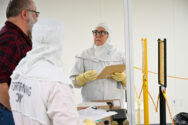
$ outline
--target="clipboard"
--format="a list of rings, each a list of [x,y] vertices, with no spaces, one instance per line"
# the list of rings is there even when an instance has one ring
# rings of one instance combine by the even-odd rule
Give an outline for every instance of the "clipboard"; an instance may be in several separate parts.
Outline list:
[[[106,66],[101,72],[98,76],[97,79],[110,79],[112,74],[116,72],[123,72],[125,69],[125,64],[121,64],[117,65],[114,65]]]

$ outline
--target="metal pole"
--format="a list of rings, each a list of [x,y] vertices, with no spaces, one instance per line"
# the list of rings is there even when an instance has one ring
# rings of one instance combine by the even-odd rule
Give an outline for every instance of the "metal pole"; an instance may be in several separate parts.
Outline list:
[[[165,90],[167,86],[167,72],[166,68],[167,69],[166,50],[166,39],[163,40],[165,41],[163,41],[159,39],[158,40],[158,80],[160,87],[159,86],[160,102],[159,106],[160,108],[160,125],[166,125],[166,104],[165,99],[163,94],[163,90]]]
[[[131,15],[131,0],[124,0],[124,22],[125,40],[125,54],[126,64],[127,82],[127,103],[128,117],[129,125],[135,125],[135,103],[134,86],[134,71],[133,66],[134,68],[133,59],[133,49],[132,32]]]
[[[143,51],[143,59],[142,57],[143,62],[142,66],[143,70],[143,92],[144,108],[144,125],[149,125],[149,108],[148,93],[148,69],[147,54],[147,39],[145,38],[146,39],[142,39],[143,49],[142,47]]]

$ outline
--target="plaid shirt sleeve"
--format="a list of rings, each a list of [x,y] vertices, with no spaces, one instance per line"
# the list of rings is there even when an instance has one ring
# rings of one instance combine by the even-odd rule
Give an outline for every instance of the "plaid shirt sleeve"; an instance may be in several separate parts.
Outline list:
[[[10,76],[17,65],[22,58],[25,57],[26,53],[32,48],[32,43],[29,37],[25,35],[25,34],[19,27],[12,23],[6,20],[5,25],[0,31],[0,83],[4,83],[5,82],[9,84],[10,86],[10,80],[11,82]]]
[[[20,57],[18,53],[19,52],[17,48],[16,42],[10,41],[11,37],[6,37],[3,39],[1,39],[0,46],[0,83],[6,82],[9,83],[10,81],[10,76],[12,73],[12,72],[15,68],[15,67],[17,64]],[[9,40],[6,40],[7,39]]]

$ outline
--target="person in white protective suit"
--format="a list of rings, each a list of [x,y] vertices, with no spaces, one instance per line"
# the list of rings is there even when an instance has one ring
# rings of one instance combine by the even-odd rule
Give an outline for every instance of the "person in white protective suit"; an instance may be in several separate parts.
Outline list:
[[[94,40],[94,45],[90,48],[85,50],[76,56],[76,61],[74,66],[71,72],[70,78],[72,79],[75,86],[76,87],[81,87],[81,92],[83,100],[83,102],[86,102],[94,100],[102,100],[115,99],[119,99],[121,100],[121,104],[123,104],[125,96],[124,95],[125,88],[126,84],[126,74],[123,72],[116,72],[112,75],[112,79],[96,79],[98,75],[106,66],[120,64],[125,64],[125,59],[123,53],[122,53],[117,49],[112,46],[110,42],[111,38],[111,30],[103,23],[99,23],[96,27],[92,32],[93,32]]]
[[[11,76],[11,85],[9,90],[10,98],[10,102],[13,113],[14,120],[16,125],[82,125],[77,111],[76,106],[73,101],[73,96],[72,85],[68,78],[65,74],[63,70],[62,53],[62,28],[60,24],[55,21],[51,20],[42,20],[35,24],[33,30],[33,48],[26,56],[18,65]]]

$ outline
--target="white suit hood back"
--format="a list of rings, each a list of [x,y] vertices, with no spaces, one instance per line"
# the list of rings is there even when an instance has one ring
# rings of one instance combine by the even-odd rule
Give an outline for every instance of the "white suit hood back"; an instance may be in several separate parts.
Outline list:
[[[56,21],[50,20],[41,20],[43,21],[39,21],[34,25],[32,33],[33,39],[32,38],[33,43],[33,47],[31,51],[27,53],[26,57],[22,59],[14,71],[11,77],[11,78],[15,80],[20,76],[24,76],[40,80],[60,82],[66,83],[70,83],[70,82],[66,74],[64,73],[63,68],[62,56],[63,38],[62,40],[63,35],[62,26],[58,23]]]

